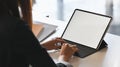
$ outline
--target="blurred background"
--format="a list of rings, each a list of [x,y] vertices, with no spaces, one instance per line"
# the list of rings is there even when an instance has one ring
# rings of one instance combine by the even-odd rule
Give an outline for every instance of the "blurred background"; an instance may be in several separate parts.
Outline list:
[[[36,16],[43,17],[44,19],[44,17],[48,18],[55,19],[68,22],[74,10],[75,8],[76,10],[76,8],[85,10],[90,11],[97,13],[98,13],[111,16],[113,17],[113,20],[109,29],[108,32],[113,34],[120,35],[120,29],[119,31],[120,27],[120,0],[98,0],[100,1],[96,0],[33,0],[33,21],[35,17]]]

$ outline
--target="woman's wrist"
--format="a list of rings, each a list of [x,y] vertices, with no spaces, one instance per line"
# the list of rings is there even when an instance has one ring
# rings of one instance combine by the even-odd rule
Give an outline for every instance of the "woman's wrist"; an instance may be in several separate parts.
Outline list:
[[[58,58],[58,63],[61,63],[67,66],[68,67],[73,67],[69,62],[64,59],[65,58],[64,55],[60,55]]]
[[[59,62],[63,62],[67,64],[68,63],[68,59],[67,62],[64,56],[65,55],[60,55],[58,58],[58,59]]]

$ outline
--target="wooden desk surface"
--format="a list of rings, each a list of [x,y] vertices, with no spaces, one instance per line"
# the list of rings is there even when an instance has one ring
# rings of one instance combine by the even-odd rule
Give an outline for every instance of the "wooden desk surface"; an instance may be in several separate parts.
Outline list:
[[[37,37],[38,34],[40,34],[44,27],[42,24],[32,24],[32,30],[35,36]]]

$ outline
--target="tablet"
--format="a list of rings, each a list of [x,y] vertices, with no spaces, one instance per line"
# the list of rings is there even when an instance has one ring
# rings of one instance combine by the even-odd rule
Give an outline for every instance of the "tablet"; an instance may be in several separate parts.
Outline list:
[[[96,13],[84,10],[79,9],[75,9],[65,29],[62,35],[62,38],[68,41],[70,41],[78,44],[84,46],[89,47],[95,49],[99,49],[100,46],[103,40],[103,38],[108,29],[109,26],[112,19],[112,17]]]

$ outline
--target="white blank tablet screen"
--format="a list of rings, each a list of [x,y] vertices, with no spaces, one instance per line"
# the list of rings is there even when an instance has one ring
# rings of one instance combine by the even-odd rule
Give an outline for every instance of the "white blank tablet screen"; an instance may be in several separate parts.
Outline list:
[[[102,15],[97,15],[95,14],[82,11],[76,10],[72,18],[71,17],[71,21],[70,21],[68,26],[65,31],[62,37],[63,38],[68,40],[71,41],[87,46],[91,47],[96,49],[99,44],[100,41],[105,31],[107,26],[108,26],[109,23],[111,18],[110,17],[100,16]]]

